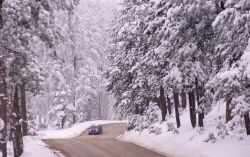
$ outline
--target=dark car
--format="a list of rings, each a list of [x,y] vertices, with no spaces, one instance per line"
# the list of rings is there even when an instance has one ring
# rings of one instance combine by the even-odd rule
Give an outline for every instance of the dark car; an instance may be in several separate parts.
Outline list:
[[[102,133],[102,126],[100,125],[93,125],[89,127],[89,133],[87,134],[92,135],[98,135]]]

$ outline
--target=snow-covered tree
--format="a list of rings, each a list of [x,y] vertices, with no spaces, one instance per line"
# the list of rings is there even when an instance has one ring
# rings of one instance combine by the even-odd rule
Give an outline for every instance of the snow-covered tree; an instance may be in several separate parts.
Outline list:
[[[204,85],[207,82],[209,74],[209,65],[212,58],[209,58],[213,50],[213,30],[211,24],[215,17],[215,13],[211,11],[212,5],[206,1],[162,1],[125,1],[121,4],[123,9],[118,13],[118,19],[115,25],[112,36],[113,38],[110,59],[112,64],[108,76],[110,80],[108,89],[112,91],[118,99],[116,104],[122,104],[123,108],[133,109],[131,105],[135,106],[139,104],[141,106],[147,105],[150,101],[157,101],[162,113],[162,120],[165,120],[166,111],[166,98],[175,94],[176,110],[176,116],[178,122],[179,92],[186,97],[185,93],[189,93],[190,97],[194,100],[190,107],[192,111],[191,117],[194,128],[196,124],[195,111],[195,102],[197,98],[199,103],[199,126],[203,126],[202,122],[204,113],[203,109]],[[137,102],[138,98],[141,101]],[[195,97],[195,90],[197,96]]]
[[[102,75],[103,72],[106,67],[105,50],[108,40],[106,29],[109,28],[109,22],[112,16],[112,1],[107,0],[102,2],[91,0],[79,3],[79,6],[75,6],[69,10],[68,9],[64,9],[54,12],[55,20],[55,27],[58,28],[60,40],[57,41],[53,51],[46,52],[46,49],[40,49],[43,53],[39,56],[40,60],[40,64],[44,72],[43,91],[34,97],[29,97],[29,101],[30,107],[34,112],[47,119],[46,123],[53,127],[60,126],[63,119],[66,128],[76,122],[94,119],[101,119],[108,118],[107,114],[110,110],[110,98],[104,88],[105,81]],[[36,106],[39,106],[40,110],[36,109]],[[57,116],[57,113],[64,113]]]
[[[226,110],[226,122],[230,121],[233,117],[234,114],[238,115],[245,116],[246,126],[249,135],[249,117],[249,106],[247,102],[246,98],[249,92],[248,89],[247,76],[244,69],[248,67],[246,63],[248,50],[247,47],[250,35],[249,29],[250,29],[249,21],[250,13],[249,15],[250,3],[244,0],[229,1],[230,0],[223,2],[223,8],[216,18],[212,25],[216,33],[217,40],[217,44],[215,48],[216,52],[215,59],[216,71],[217,71],[216,75],[212,78],[208,85],[214,94],[214,100],[224,99],[227,105]]]

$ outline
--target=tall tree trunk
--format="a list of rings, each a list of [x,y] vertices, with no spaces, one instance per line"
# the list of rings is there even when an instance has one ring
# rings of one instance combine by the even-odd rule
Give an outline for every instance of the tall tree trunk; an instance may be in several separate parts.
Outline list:
[[[73,62],[74,74],[74,79],[77,79],[77,56],[74,56]],[[73,87],[74,85],[73,90],[73,105],[75,109],[76,106],[76,85],[74,81]],[[74,112],[73,114],[73,124],[77,123],[76,122],[76,116]],[[73,46],[72,48],[73,52],[75,50]]]
[[[200,127],[204,127],[203,121],[204,117],[204,113],[202,108],[201,107],[200,96],[202,96],[202,92],[203,91],[199,90],[198,80],[197,78],[195,82],[196,86],[196,94],[197,104],[199,108],[198,117],[198,126]]]
[[[72,119],[73,117],[72,122],[74,125],[76,122],[76,116],[74,112],[73,111]],[[73,96],[73,103],[74,109],[76,105],[74,104],[76,103],[75,98],[75,91],[72,93],[74,93]]]
[[[185,94],[184,89],[181,94],[181,96],[182,108],[185,109],[186,107],[187,101],[186,96],[186,92]]]
[[[177,128],[179,128],[181,124],[180,124],[179,109],[179,105],[180,107],[179,102],[179,97],[178,93],[174,92],[174,102],[175,106],[174,104],[175,108],[175,112],[176,118]]]
[[[249,113],[245,113],[244,118],[246,131],[247,135],[250,135],[250,122]]]
[[[0,60],[0,135],[1,133],[0,140],[0,151],[2,152],[2,156],[5,157],[7,157],[7,122],[7,88],[5,78],[6,80],[5,66],[3,57],[1,57]],[[1,0],[0,2],[2,2]],[[2,56],[2,53],[1,54]]]
[[[2,5],[4,2],[4,0],[0,0],[0,29],[4,28],[3,27],[3,22],[2,9]]]
[[[17,85],[13,85],[12,98],[11,121],[11,128],[13,143],[14,153],[14,157],[18,157],[22,155],[23,151],[23,145],[22,134],[22,130],[20,120],[20,111],[19,98],[19,94],[18,87]]]
[[[61,121],[61,127],[63,130],[64,126],[66,120],[66,116],[64,116]]]
[[[98,96],[98,117],[100,121],[102,118],[102,114],[101,101],[102,93],[99,93]],[[139,112],[139,107],[138,109],[138,114]]]
[[[42,125],[41,115],[39,113],[38,118],[38,124],[39,128],[40,128],[44,127]]]
[[[232,100],[231,96],[230,99],[229,97],[226,101],[226,123],[228,123],[232,118],[231,111],[232,113],[230,105]]]
[[[169,114],[170,116],[172,113],[172,106],[171,101],[168,95],[167,96],[167,106]]]
[[[135,104],[135,108],[134,112],[135,114],[139,114],[139,108],[138,104]]]
[[[7,157],[7,95],[6,76],[5,63],[4,54],[4,50],[2,47],[0,50],[0,88],[0,126],[0,135],[1,133],[0,140],[0,152],[2,153],[2,157]],[[4,28],[3,27],[2,7],[4,0],[0,0],[0,29]]]
[[[74,87],[74,89],[73,89],[73,106],[74,106],[74,109],[76,105],[76,96],[75,96],[76,94],[75,94],[75,87]],[[72,122],[73,122],[74,125],[76,123],[76,116],[75,113],[73,112],[73,115],[72,116],[73,116],[73,119],[72,119],[73,120]],[[75,85],[74,85],[75,86]]]
[[[164,94],[164,89],[161,85],[160,88],[160,94],[158,102],[159,104],[160,110],[161,108],[162,121],[165,121],[166,116],[167,112],[166,99],[165,95]]]
[[[197,127],[196,126],[196,120],[195,105],[195,95],[193,90],[191,91],[190,91],[188,95],[189,95],[189,101],[190,115],[191,123],[193,128]]]
[[[22,127],[23,135],[26,136],[28,135],[28,131],[27,118],[27,114],[26,99],[26,95],[25,84],[24,82],[21,86],[20,84],[21,96],[21,116],[23,121],[22,123]]]
[[[76,122],[76,116],[77,115],[73,114],[73,124],[77,123]]]

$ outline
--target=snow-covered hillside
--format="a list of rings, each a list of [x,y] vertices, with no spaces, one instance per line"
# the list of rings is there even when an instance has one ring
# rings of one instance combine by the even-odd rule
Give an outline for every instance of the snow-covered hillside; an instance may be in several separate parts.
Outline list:
[[[189,110],[184,111],[181,117],[182,126],[177,130],[173,129],[172,131],[168,124],[175,123],[175,118],[167,117],[167,121],[162,123],[156,123],[154,126],[160,129],[161,134],[150,133],[150,129],[147,129],[141,132],[138,132],[134,130],[127,132],[123,135],[117,138],[120,140],[132,142],[136,144],[172,157],[250,157],[249,149],[250,151],[250,139],[241,129],[230,131],[229,128],[220,129],[218,124],[225,120],[224,119],[225,103],[218,103],[209,114],[208,114],[204,120],[205,127],[203,131],[197,129],[193,129],[190,124]],[[214,138],[210,137],[214,135]]]

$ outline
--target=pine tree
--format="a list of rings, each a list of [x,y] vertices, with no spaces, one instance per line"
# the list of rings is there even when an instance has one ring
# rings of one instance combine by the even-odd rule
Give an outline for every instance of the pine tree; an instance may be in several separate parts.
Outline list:
[[[244,115],[245,125],[247,135],[250,135],[250,120],[249,113],[245,113]]]
[[[236,114],[231,111],[236,107],[242,105],[241,100],[244,100],[241,95],[247,91],[245,84],[243,83],[244,77],[242,77],[242,70],[238,66],[242,63],[241,58],[245,51],[248,44],[249,36],[250,38],[248,21],[249,17],[249,10],[250,6],[249,2],[242,0],[238,0],[236,1],[226,1],[221,5],[215,4],[218,11],[219,9],[218,15],[214,21],[212,25],[216,33],[217,44],[215,48],[216,52],[215,60],[216,70],[216,75],[210,80],[209,85],[214,91],[215,100],[225,99],[226,103],[226,123],[232,119],[234,114]]]
[[[1,122],[0,128],[1,126],[0,133],[1,134],[0,141],[0,151],[3,157],[7,157],[7,95],[6,76],[6,62],[5,64],[6,59],[5,55],[5,51],[3,47],[0,47],[1,52],[0,55],[1,55],[0,60],[0,98],[0,124]],[[1,0],[0,3],[0,29],[2,29],[3,25],[3,16],[2,14],[3,0]]]
[[[188,95],[189,95],[189,106],[190,116],[192,127],[195,128],[196,126],[196,118],[195,107],[196,109],[195,104],[195,95],[194,91],[190,91]]]
[[[27,113],[26,98],[26,87],[25,83],[24,83],[20,85],[20,93],[21,105],[20,109],[21,107],[21,114],[23,122],[22,124],[22,128],[23,136],[27,136],[28,134],[28,130],[27,117]]]
[[[248,65],[246,56],[248,53],[247,48],[249,37],[249,25],[247,22],[249,19],[249,3],[245,0],[238,0],[234,1],[228,0],[209,1],[205,0],[197,1],[193,0],[187,1],[160,0],[151,2],[147,1],[136,1],[124,0],[122,4],[122,8],[118,13],[117,21],[111,31],[111,37],[110,60],[111,64],[110,68],[107,72],[108,84],[108,90],[112,92],[116,99],[116,108],[126,115],[145,113],[138,110],[141,108],[147,108],[150,102],[157,102],[162,114],[164,120],[165,110],[159,102],[159,97],[166,96],[165,101],[170,115],[172,94],[175,106],[177,127],[180,127],[179,114],[179,94],[180,94],[182,108],[186,107],[188,94],[189,104],[190,118],[192,126],[196,128],[196,112],[198,115],[198,127],[204,127],[203,120],[205,116],[212,108],[212,101],[218,101],[222,99],[226,100],[226,122],[232,119],[235,114],[245,117],[246,130],[249,130],[248,126],[249,100],[249,87],[247,69]],[[164,92],[159,91],[160,87]]]
[[[12,96],[11,113],[11,128],[10,130],[12,135],[14,152],[14,157],[20,157],[22,155],[23,151],[23,146],[22,131],[22,127],[20,122],[21,118],[20,113],[19,94],[20,92],[17,85],[15,83],[13,86],[12,92]]]
[[[181,95],[181,103],[182,101],[181,105],[182,103],[182,108],[184,108],[185,110],[187,103],[186,94],[184,90],[182,90]]]
[[[169,114],[170,116],[172,113],[172,106],[171,101],[168,95],[167,98],[167,106]]]
[[[164,89],[161,85],[160,90],[160,95],[158,99],[158,104],[160,105],[158,105],[161,110],[162,117],[162,121],[163,121],[167,120],[164,118],[166,118],[167,110],[166,102],[166,98],[164,94]]]
[[[0,119],[1,127],[0,132],[2,136],[1,135],[0,142],[0,150],[2,153],[3,157],[7,157],[7,145],[6,147],[7,141],[7,93],[6,78],[6,73],[5,60],[2,54],[2,57],[0,59],[0,92],[1,96],[0,99]],[[1,52],[3,52],[2,50]]]
[[[180,104],[179,101],[179,97],[178,93],[174,92],[173,97],[174,95],[174,100],[175,114],[176,118],[177,128],[179,128],[181,126],[179,114],[179,108]]]

